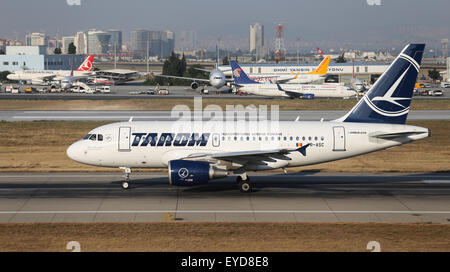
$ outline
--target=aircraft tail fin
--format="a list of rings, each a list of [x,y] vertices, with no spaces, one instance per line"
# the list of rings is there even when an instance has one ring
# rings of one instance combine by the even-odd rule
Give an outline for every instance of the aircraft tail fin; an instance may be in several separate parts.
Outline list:
[[[84,61],[76,70],[77,71],[84,71],[89,72],[87,71],[92,71],[94,59],[94,55],[89,55]]]
[[[318,75],[326,75],[328,70],[329,63],[331,58],[330,56],[326,56],[319,65],[315,71],[307,73],[307,74]]]
[[[230,66],[231,64],[233,78],[236,84],[259,84],[258,82],[251,80],[243,70],[237,63],[236,61],[232,60],[230,60]]]
[[[397,124],[405,124],[411,101],[415,84],[419,71],[425,46],[425,44],[408,44],[376,82],[373,86],[353,108],[349,113],[334,121],[345,122],[384,123]]]
[[[324,55],[323,51],[319,48],[317,48],[318,53],[322,56],[324,56]]]

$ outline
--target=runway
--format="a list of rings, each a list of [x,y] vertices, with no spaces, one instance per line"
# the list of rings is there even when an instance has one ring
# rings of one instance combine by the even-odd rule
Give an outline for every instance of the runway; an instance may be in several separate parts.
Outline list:
[[[251,178],[255,188],[252,194],[243,194],[239,192],[233,177],[212,181],[206,185],[191,187],[170,187],[165,173],[133,173],[131,189],[122,191],[120,184],[122,179],[121,173],[5,173],[0,175],[0,223],[38,222],[152,222],[171,221],[194,222],[380,222],[425,222],[450,223],[450,173],[426,174],[410,174],[322,173],[318,170],[285,175],[252,174]]]
[[[133,117],[133,120],[166,120],[178,120],[178,115],[171,116],[171,111],[0,111],[0,121],[30,121],[45,120],[86,121],[90,120],[95,121],[125,121]],[[336,110],[330,111],[320,111],[279,111],[279,120],[284,121],[294,121],[298,116],[301,121],[317,121],[323,118],[325,120],[334,120],[344,115],[348,112]],[[413,110],[408,115],[408,120],[416,121],[423,120],[450,120],[450,110]],[[210,111],[203,111],[204,120],[210,120],[212,115]],[[270,111],[267,114],[266,119],[272,119]],[[191,115],[193,118],[194,114],[192,111]],[[225,111],[223,114],[226,115]]]

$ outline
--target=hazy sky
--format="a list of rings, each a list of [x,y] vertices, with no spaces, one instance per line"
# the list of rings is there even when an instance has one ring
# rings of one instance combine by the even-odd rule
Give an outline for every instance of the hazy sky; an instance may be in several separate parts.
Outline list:
[[[317,45],[325,47],[330,46],[362,47],[366,46],[383,47],[399,46],[409,41],[423,41],[434,45],[442,38],[450,38],[450,0],[381,0],[381,6],[371,6],[366,3],[374,0],[230,0],[226,1],[198,0],[81,0],[81,6],[69,6],[66,2],[76,0],[2,0],[0,12],[0,37],[14,38],[17,31],[19,39],[23,40],[26,32],[36,32],[44,30],[53,36],[59,28],[60,35],[73,35],[76,31],[91,29],[108,29],[112,28],[124,30],[124,39],[129,39],[131,29],[141,28],[157,30],[162,29],[169,29],[177,32],[183,30],[196,30],[200,44],[213,44],[220,36],[224,47],[235,48],[240,47],[245,49],[248,45],[249,24],[260,22],[265,26],[266,45],[273,48],[275,33],[275,23],[282,23],[286,26],[285,41],[288,47],[295,47],[296,38],[301,36],[301,44],[305,47]]]

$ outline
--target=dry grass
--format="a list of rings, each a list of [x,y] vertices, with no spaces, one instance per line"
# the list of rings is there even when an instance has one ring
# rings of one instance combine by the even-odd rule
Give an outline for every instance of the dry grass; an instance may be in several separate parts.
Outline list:
[[[358,251],[365,252],[368,241],[376,241],[380,243],[382,251],[450,251],[450,225],[438,224],[396,224],[374,223],[84,223],[68,224],[60,223],[54,224],[35,223],[31,224],[0,224],[0,251],[66,251],[66,244],[70,241],[78,241],[81,245],[81,251],[220,251],[257,252],[296,251]]]
[[[38,122],[0,122],[0,172],[19,172],[24,171],[47,172],[72,171],[107,171],[119,169],[102,168],[83,165],[70,160],[66,155],[66,150],[69,145],[79,139],[92,129],[108,122],[100,122],[40,121]],[[420,121],[408,123],[432,129],[432,137],[389,150],[383,151],[348,159],[305,167],[289,169],[290,172],[312,169],[318,169],[331,172],[425,172],[450,171],[450,165],[449,161],[450,155],[450,138],[447,134],[450,130],[450,121]]]
[[[127,100],[0,100],[0,110],[170,110],[177,105],[186,105],[193,110],[193,99],[131,99]],[[275,99],[238,99],[203,99],[203,107],[213,104],[225,109],[227,105],[241,105],[245,106],[252,105],[266,105],[270,108],[271,105],[278,105],[280,110],[350,110],[356,103],[354,99],[344,100],[338,100],[334,99],[326,100],[322,99],[314,100],[293,100],[285,99],[281,100]],[[412,102],[412,110],[450,110],[450,105],[449,100],[436,100],[416,100]]]

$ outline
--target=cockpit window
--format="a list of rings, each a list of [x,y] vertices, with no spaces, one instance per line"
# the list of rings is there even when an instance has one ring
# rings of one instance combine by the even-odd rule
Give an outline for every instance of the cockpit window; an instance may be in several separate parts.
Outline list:
[[[97,139],[96,135],[97,136],[96,134],[92,134],[89,138],[89,140],[96,141],[96,137]]]
[[[83,137],[83,140],[86,140],[90,138],[91,134],[87,134],[87,135]]]
[[[99,141],[103,141],[103,135],[102,134],[98,134],[97,140]]]

